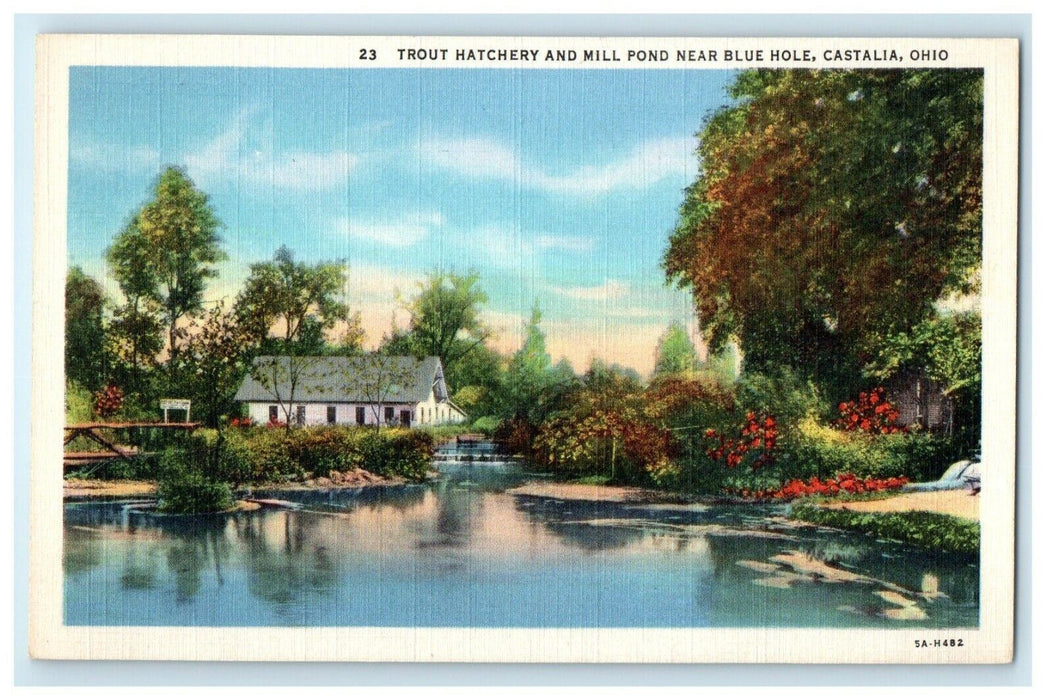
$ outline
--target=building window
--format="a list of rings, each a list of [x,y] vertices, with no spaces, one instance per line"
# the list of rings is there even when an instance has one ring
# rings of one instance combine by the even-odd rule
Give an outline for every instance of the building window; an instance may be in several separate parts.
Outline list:
[[[302,405],[296,407],[296,426],[304,426],[306,422],[306,407]]]
[[[268,413],[269,415],[269,421],[274,422],[278,421],[278,405],[270,405]]]
[[[400,411],[400,422],[403,427],[410,427],[411,423],[411,411],[404,409]]]
[[[336,406],[327,406],[326,413],[327,423],[331,425],[336,423],[337,411]]]
[[[384,410],[384,415],[385,423],[389,424],[394,421],[394,407],[387,406]]]
[[[360,425],[364,425],[366,421],[365,418],[365,407],[360,406],[355,408],[355,416],[356,424]]]

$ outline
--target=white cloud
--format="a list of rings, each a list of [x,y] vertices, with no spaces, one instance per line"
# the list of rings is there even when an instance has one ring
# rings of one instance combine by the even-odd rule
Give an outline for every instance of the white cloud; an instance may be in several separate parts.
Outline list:
[[[630,287],[627,282],[616,280],[607,280],[604,284],[592,286],[571,286],[545,285],[546,290],[558,295],[577,300],[586,301],[594,301],[615,300],[626,296],[629,292]]]
[[[671,175],[693,172],[694,166],[694,140],[690,138],[664,138],[645,141],[621,157],[602,164],[588,164],[572,172],[555,174],[528,163],[513,149],[506,145],[483,138],[432,140],[420,146],[420,156],[424,162],[438,168],[450,170],[470,178],[508,180],[529,188],[569,195],[589,196],[621,189],[643,189]]]
[[[71,140],[76,144],[69,153],[72,161],[98,171],[115,172],[159,167],[160,159],[159,152],[154,147],[139,145],[126,145],[104,144],[81,138],[75,138]]]
[[[406,214],[394,219],[360,219],[342,218],[337,220],[334,225],[337,231],[353,238],[371,241],[390,247],[407,247],[418,243],[427,238],[442,225],[442,215],[436,212]]]
[[[595,247],[596,243],[595,239],[578,236],[562,236],[547,234],[536,237],[535,241],[536,247],[540,250],[545,251],[550,250],[557,251],[583,253],[592,251]]]
[[[358,163],[355,155],[342,150],[324,152],[304,151],[272,152],[264,145],[259,148],[252,148],[248,124],[257,111],[253,109],[246,109],[239,112],[228,127],[182,160],[192,178],[208,181],[221,181],[234,180],[285,189],[322,190],[344,182]],[[266,127],[259,130],[267,133]]]

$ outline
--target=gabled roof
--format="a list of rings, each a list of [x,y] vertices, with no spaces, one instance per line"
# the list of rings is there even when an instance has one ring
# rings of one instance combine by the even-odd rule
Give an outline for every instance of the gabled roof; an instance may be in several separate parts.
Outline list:
[[[435,389],[440,400],[448,399],[448,395],[439,358],[432,356],[420,360],[414,357],[378,355],[374,353],[355,357],[338,357],[322,356],[300,357],[260,356],[255,359],[253,370],[246,376],[234,398],[238,401],[281,402],[295,401],[308,402],[398,403],[403,404],[426,401]]]

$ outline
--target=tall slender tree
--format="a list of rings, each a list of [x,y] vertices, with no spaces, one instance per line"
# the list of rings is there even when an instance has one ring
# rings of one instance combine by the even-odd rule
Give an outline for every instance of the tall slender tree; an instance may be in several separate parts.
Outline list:
[[[207,197],[180,168],[169,166],[160,175],[154,189],[154,199],[141,208],[124,234],[140,237],[145,244],[144,260],[150,267],[151,287],[148,291],[160,305],[167,330],[167,346],[172,360],[177,355],[176,330],[180,319],[201,309],[206,280],[216,274],[215,264],[223,260],[225,255],[220,246],[218,231],[222,224],[215,215]],[[122,248],[117,240],[113,249],[116,255]]]

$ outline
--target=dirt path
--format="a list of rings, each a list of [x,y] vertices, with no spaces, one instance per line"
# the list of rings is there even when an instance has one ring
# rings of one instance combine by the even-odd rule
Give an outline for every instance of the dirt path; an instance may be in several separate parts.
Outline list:
[[[63,492],[64,499],[91,497],[107,497],[114,498],[148,496],[153,496],[156,491],[156,484],[152,482],[125,480],[66,479],[64,483]]]
[[[820,503],[824,508],[845,509],[863,512],[892,512],[925,511],[950,515],[973,520],[979,520],[980,495],[972,495],[965,489],[958,490],[904,493],[880,500],[838,502]]]

